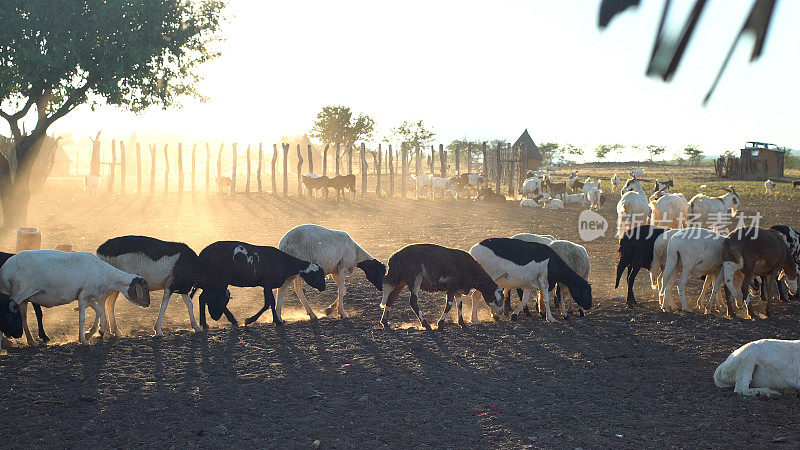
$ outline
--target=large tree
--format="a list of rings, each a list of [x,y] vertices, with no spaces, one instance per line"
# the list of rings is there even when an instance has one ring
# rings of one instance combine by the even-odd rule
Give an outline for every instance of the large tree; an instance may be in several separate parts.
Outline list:
[[[336,105],[330,105],[322,108],[322,110],[318,113],[311,131],[311,136],[319,139],[326,144],[341,143],[345,148],[359,140],[370,138],[374,131],[374,120],[369,116],[362,114],[355,116],[349,107]]]
[[[171,106],[184,96],[198,96],[196,67],[216,55],[209,44],[216,39],[224,5],[220,0],[4,0],[0,9],[0,116],[8,122],[14,149],[0,158],[0,190],[4,219],[3,228],[8,229],[26,222],[30,193],[31,170],[38,156],[41,141],[51,125],[83,103],[116,105],[138,112],[152,105]],[[36,125],[27,133],[20,124],[34,119]]]
[[[693,145],[689,145],[684,148],[683,154],[688,158],[689,164],[694,166],[699,165],[703,158],[703,153],[697,146]]]
[[[612,144],[614,145],[607,144],[603,144],[595,147],[595,155],[599,161],[605,158],[608,154],[614,152],[621,150],[623,146],[620,144]]]
[[[414,148],[418,145],[423,148],[434,139],[435,133],[424,124],[422,120],[411,122],[405,121],[397,127],[392,129],[393,136],[406,143],[412,148]]]

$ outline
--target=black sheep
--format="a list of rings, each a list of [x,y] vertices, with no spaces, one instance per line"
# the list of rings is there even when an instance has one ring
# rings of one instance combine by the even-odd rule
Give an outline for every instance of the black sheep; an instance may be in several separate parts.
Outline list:
[[[635,279],[640,269],[644,268],[650,271],[654,255],[654,247],[656,239],[667,229],[650,225],[641,225],[627,230],[620,240],[618,251],[619,259],[617,269],[615,289],[618,288],[621,276],[625,269],[628,268],[627,281],[628,286],[627,297],[627,307],[633,307],[636,303],[633,291]]]

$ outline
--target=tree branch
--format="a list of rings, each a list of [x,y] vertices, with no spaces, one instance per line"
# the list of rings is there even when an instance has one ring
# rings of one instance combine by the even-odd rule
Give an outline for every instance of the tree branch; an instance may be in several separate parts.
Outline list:
[[[18,119],[15,119],[13,115],[10,115],[1,110],[0,111],[0,117],[4,118],[9,124],[10,129],[12,134],[12,137],[17,141],[21,138],[22,134],[19,128],[18,123]]]

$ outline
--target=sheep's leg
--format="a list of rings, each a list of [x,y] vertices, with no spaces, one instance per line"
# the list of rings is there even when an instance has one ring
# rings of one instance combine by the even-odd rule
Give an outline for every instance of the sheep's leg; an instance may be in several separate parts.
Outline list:
[[[546,316],[547,321],[553,323],[559,322],[554,317],[551,312],[549,294],[546,287],[548,282],[546,277],[542,277],[539,281],[541,286],[545,287],[544,289],[540,289],[541,298],[545,306]]]
[[[743,281],[741,287],[741,292],[743,297],[747,293],[745,300],[744,300],[747,312],[750,319],[755,319],[755,314],[754,310],[752,306],[751,297],[749,290],[753,278],[751,273],[746,273]]]
[[[691,269],[685,269],[682,273],[678,283],[678,289],[681,300],[681,304],[683,312],[692,312],[688,305],[685,294],[685,290],[688,279],[691,274]]]
[[[46,335],[43,326],[43,316],[42,309],[40,305],[34,303],[32,305],[36,316],[38,329],[38,335],[41,340],[45,343],[50,341],[49,337]]]
[[[163,317],[168,306],[171,294],[170,288],[165,288],[164,293],[162,300],[159,314],[156,322],[155,327],[156,336],[163,336],[162,327]]]
[[[78,331],[78,340],[83,344],[88,345],[89,343],[86,336],[84,331],[86,306],[92,299],[81,293],[78,297],[79,328]]]
[[[454,297],[449,291],[446,295],[445,307],[443,313],[441,317],[437,323],[437,328],[441,328],[445,321],[447,315],[451,309],[454,301]]]
[[[115,304],[118,297],[119,291],[112,291],[105,300],[105,308],[106,316],[108,323],[108,332],[118,337],[119,333],[115,316]]]
[[[245,320],[245,325],[248,325],[258,320],[259,317],[268,309],[272,307],[273,309],[273,323],[276,325],[282,325],[283,323],[281,316],[280,308],[275,305],[274,298],[272,294],[272,290],[266,287],[263,287],[264,295],[264,306],[255,314]],[[282,294],[285,295],[284,287],[288,289],[287,285],[289,281],[287,281],[279,290],[279,305],[282,300]]]
[[[525,289],[523,292],[523,297],[521,300],[520,304],[511,316],[511,320],[517,320],[519,314],[527,304],[532,294],[532,289]],[[475,298],[473,294],[473,303]]]
[[[673,270],[669,271],[670,272],[665,271],[663,277],[667,277],[662,282],[662,290],[659,295],[660,299],[660,305],[663,312],[671,312],[672,301],[671,296],[676,283],[677,273],[677,267],[673,267]]]
[[[194,313],[193,307],[193,303],[191,297],[187,294],[181,294],[182,297],[186,305],[192,328],[197,332],[202,331],[202,329],[197,322]]]
[[[273,317],[273,324],[279,325],[283,323],[281,319],[278,315],[276,311],[276,301],[272,289],[267,287],[263,287],[264,294],[265,300],[265,306],[271,308]]]
[[[99,326],[100,335],[102,336],[107,329],[108,331],[108,324],[106,314],[104,308],[104,302],[98,301],[94,301],[87,304],[95,311],[95,319],[92,326],[90,330],[86,335],[87,339],[91,338],[98,329]]]
[[[293,282],[293,280],[289,279],[284,282],[284,283],[278,290],[278,295],[276,303],[276,313],[278,318],[281,319],[282,317],[282,305],[285,299],[289,286],[289,284]],[[245,326],[257,320],[260,315],[264,311],[260,311],[260,312],[253,316],[245,320]],[[275,323],[278,324],[282,323],[282,319],[281,321]]]
[[[509,289],[504,289],[504,311],[509,312],[510,312],[511,308],[511,304],[510,300],[511,294],[511,290]]]
[[[472,294],[472,303],[471,324],[479,324],[482,322],[478,318],[478,314],[479,302],[481,295],[479,291],[475,290]]]
[[[302,285],[302,281],[299,276],[295,276],[293,280],[294,289],[297,295],[305,309],[306,313],[309,317],[310,320],[316,320],[317,316],[316,315],[311,308],[303,289]],[[326,310],[326,316],[330,312]]]
[[[700,309],[702,308],[702,301],[708,291],[709,286],[713,284],[714,279],[711,274],[707,274],[701,291],[700,295],[697,300],[697,308]]]
[[[775,290],[777,290],[777,285],[776,280],[778,274],[774,273],[770,273],[762,277],[763,282],[766,286],[765,285],[766,307],[766,313],[768,317],[774,314],[774,308],[773,299],[775,295]]]
[[[19,309],[24,332],[28,346],[35,346],[36,344],[31,334],[28,326],[27,317],[27,308],[28,302],[26,301],[19,305]]]
[[[529,305],[525,305],[523,308],[523,312],[526,317],[532,317],[532,314],[530,310]],[[518,288],[517,291],[518,297],[521,302],[524,294],[523,289]],[[507,311],[510,313],[510,307]]]
[[[335,301],[325,310],[326,315],[330,315],[334,309],[338,309],[341,318],[347,318],[344,309],[344,297],[346,293],[346,275],[341,272],[340,273],[332,275],[337,286],[337,297]]]
[[[418,293],[419,289],[418,285],[411,289],[411,293],[410,297],[409,304],[412,310],[418,318],[421,324],[425,329],[430,331],[432,329],[428,323],[424,318],[420,309],[417,302],[418,298]]]
[[[705,314],[709,314],[711,311],[710,307],[711,303],[716,301],[717,297],[720,293],[720,285],[721,287],[723,277],[722,270],[720,269],[715,280],[714,280],[712,292],[710,298],[705,302],[704,311]],[[700,307],[700,303],[703,298],[702,293],[701,296],[698,300],[698,307]],[[706,277],[706,282],[708,282],[710,275]]]
[[[389,292],[385,284],[383,288],[386,296],[386,301],[382,304],[383,308],[383,312],[380,320],[380,324],[385,328],[388,328],[388,311],[406,284],[402,282],[398,282]]]
[[[465,328],[466,326],[463,317],[462,306],[463,308],[463,296],[459,294],[455,295],[455,301],[457,305],[458,315],[458,323],[460,327]]]
[[[632,270],[630,266],[628,267],[627,280],[628,291],[627,294],[627,300],[626,302],[628,307],[631,308],[636,304],[636,302],[633,291],[634,284],[636,276],[640,269],[638,266],[632,267]]]
[[[753,388],[750,387],[755,368],[755,366],[751,361],[747,364],[739,367],[737,372],[736,381],[734,389],[734,392],[747,396],[753,396],[760,395],[765,396],[780,395],[780,392],[765,387]]]

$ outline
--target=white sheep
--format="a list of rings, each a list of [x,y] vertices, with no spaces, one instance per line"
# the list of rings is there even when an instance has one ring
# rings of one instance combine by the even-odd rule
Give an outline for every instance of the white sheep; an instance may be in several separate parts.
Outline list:
[[[79,323],[78,339],[81,343],[88,344],[87,335],[84,335],[85,309],[88,304],[95,308],[103,327],[107,327],[102,301],[108,291],[119,291],[130,301],[143,307],[150,306],[150,297],[148,287],[144,278],[117,269],[88,252],[65,252],[53,250],[32,250],[18,253],[9,259],[0,269],[0,292],[8,294],[17,305],[29,302],[48,307],[66,304],[78,300]],[[27,325],[24,308],[21,309],[24,331],[29,344],[34,343]],[[94,328],[88,335],[94,334]]]
[[[685,228],[688,217],[688,203],[684,195],[679,193],[675,194],[669,194],[665,193],[658,198],[649,202],[649,206],[652,210],[650,223],[653,225],[670,228]]]
[[[765,194],[768,195],[774,195],[774,188],[776,187],[776,183],[769,179],[765,182]]]
[[[357,267],[364,271],[367,278],[378,290],[382,289],[385,266],[374,258],[353,240],[348,233],[312,224],[304,224],[289,230],[280,240],[279,249],[294,257],[307,261],[313,261],[323,269],[325,274],[332,276],[338,287],[337,299],[324,311],[327,316],[337,307],[340,317],[345,318],[344,297],[346,293],[346,278]],[[305,297],[299,277],[291,277],[279,288],[276,309],[277,317],[282,319],[282,305],[289,287],[293,282],[295,291],[312,321],[316,316]]]
[[[800,389],[800,340],[761,339],[746,344],[733,351],[723,363],[718,366],[714,373],[714,382],[717,387],[722,388],[733,387],[735,393],[750,396],[759,395],[768,396],[781,394],[777,390],[786,388]]]
[[[667,244],[667,254],[660,294],[662,311],[671,312],[672,305],[670,300],[672,288],[676,281],[678,270],[678,264],[680,264],[681,276],[678,282],[678,288],[681,299],[682,309],[687,312],[691,312],[688,306],[685,295],[685,288],[689,278],[705,276],[706,280],[697,303],[700,306],[710,284],[714,283],[711,299],[715,299],[721,286],[721,280],[719,276],[722,265],[721,252],[725,237],[711,230],[699,228],[688,228],[680,231],[671,236]],[[705,313],[709,312],[710,301],[706,304]]]
[[[534,199],[530,198],[526,198],[521,200],[519,206],[522,207],[526,207],[539,208],[541,207]]]
[[[591,209],[589,210],[598,211],[601,205],[603,191],[596,187],[592,187],[585,195],[586,199],[589,203]]]
[[[564,209],[564,205],[562,200],[553,198],[542,198],[539,202],[543,208],[553,210]]]
[[[534,176],[526,179],[523,183],[522,186],[518,192],[526,198],[530,198],[541,193],[542,185],[542,179],[538,177]]]
[[[615,193],[619,192],[620,188],[620,179],[617,174],[618,173],[614,173],[610,180],[611,184],[611,193]]]
[[[717,197],[709,197],[703,194],[696,194],[689,202],[689,225],[701,227],[717,228],[721,221],[727,217],[735,217],[740,206],[740,201],[738,195],[733,187],[729,186],[728,188],[721,188],[727,194]]]
[[[629,179],[621,191],[623,193],[618,203],[617,208],[618,219],[617,222],[617,237],[621,237],[626,230],[642,224],[646,224],[650,212],[648,198],[645,194],[639,181],[634,179]]]

